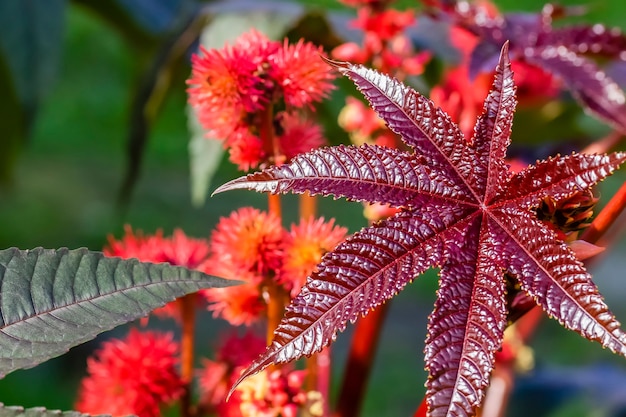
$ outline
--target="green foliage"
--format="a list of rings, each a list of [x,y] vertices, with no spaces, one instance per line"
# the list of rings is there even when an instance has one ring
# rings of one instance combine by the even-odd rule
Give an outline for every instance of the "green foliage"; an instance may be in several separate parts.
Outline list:
[[[25,251],[13,248],[0,251],[0,313],[2,320],[0,327],[0,377],[18,369],[31,367],[65,352],[70,348],[93,338],[104,331],[146,315],[154,309],[162,306],[180,296],[206,288],[230,286],[235,282],[209,276],[200,272],[165,264],[142,263],[135,259],[125,260],[118,258],[106,257],[102,254],[84,249],[70,250],[66,249],[50,250],[39,248]]]
[[[0,402],[0,417],[86,417],[89,415],[73,411],[64,412],[57,410],[48,410],[42,407],[29,408],[27,409],[17,406],[5,406]]]

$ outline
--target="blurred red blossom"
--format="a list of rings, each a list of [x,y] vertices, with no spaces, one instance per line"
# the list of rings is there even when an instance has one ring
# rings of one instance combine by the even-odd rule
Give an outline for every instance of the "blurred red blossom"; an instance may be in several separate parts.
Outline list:
[[[290,370],[284,367],[272,372],[265,370],[244,380],[237,388],[242,416],[259,417],[297,417],[301,409],[305,410],[305,415],[316,417],[323,415],[323,399],[320,393],[316,391],[304,391],[303,386],[306,371]]]
[[[332,81],[336,76],[326,63],[319,58],[325,54],[321,48],[301,39],[295,44],[290,44],[285,40],[282,47],[278,49],[276,53],[270,57],[270,62],[273,67],[272,71],[277,83],[280,87],[286,104],[297,108],[308,106],[325,98],[334,87]]]
[[[418,75],[422,73],[425,65],[430,59],[431,55],[428,51],[417,52],[406,32],[409,27],[415,24],[415,12],[411,10],[401,11],[388,8],[390,1],[347,1],[346,4],[357,8],[357,18],[352,22],[352,26],[363,31],[363,37],[362,46],[352,42],[347,42],[336,47],[331,54],[335,59],[369,65],[383,72],[394,74],[397,78],[401,79],[408,75]]]
[[[350,96],[346,98],[346,104],[341,111],[338,118],[338,124],[348,133],[351,140],[355,145],[372,144],[396,148],[398,140],[397,135],[389,130],[386,126],[383,120],[379,117],[375,111],[356,98]]]
[[[183,391],[183,382],[176,369],[178,345],[169,333],[142,332],[133,328],[125,339],[114,339],[104,342],[99,350],[87,360],[87,376],[82,381],[75,410],[90,414],[110,414],[114,416],[122,416],[132,414],[142,417],[160,417],[160,405],[169,404],[179,398]]]
[[[321,128],[318,124],[307,118],[304,118],[292,112],[282,112],[277,115],[280,127],[281,134],[279,138],[280,145],[287,160],[288,160],[301,153],[307,152],[319,147],[325,143]]]

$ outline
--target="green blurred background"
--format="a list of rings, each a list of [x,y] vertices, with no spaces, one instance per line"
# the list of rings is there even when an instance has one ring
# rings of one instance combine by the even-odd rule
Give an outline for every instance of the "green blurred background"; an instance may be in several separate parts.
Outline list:
[[[20,87],[0,84],[1,134],[0,160],[6,172],[0,190],[0,247],[86,247],[100,251],[109,233],[120,238],[124,223],[151,233],[160,227],[167,235],[178,226],[191,236],[207,237],[220,216],[227,215],[234,209],[248,204],[265,209],[265,197],[251,192],[232,192],[209,198],[201,208],[191,205],[185,84],[189,71],[186,53],[170,74],[171,86],[163,96],[162,105],[148,126],[139,177],[125,204],[119,204],[120,189],[126,175],[130,129],[142,89],[164,44],[172,39],[163,13],[199,6],[193,1],[110,1],[23,1],[37,11],[26,20],[14,20],[18,0],[0,0],[0,36],[5,53],[0,63],[0,78],[9,71],[11,56],[25,53],[6,39],[17,33],[28,41],[27,30],[14,25],[38,25],[49,31],[50,45],[38,45],[44,50],[58,48],[58,54],[40,58],[51,68],[37,68],[38,60],[31,56],[23,59],[22,88],[35,90],[28,94],[17,91]],[[411,416],[423,396],[425,378],[422,353],[427,318],[435,299],[436,273],[430,271],[394,299],[365,404],[363,416]],[[15,372],[0,382],[0,403],[71,410],[80,376],[84,373],[84,358],[98,343],[92,342],[34,369]],[[617,371],[616,384],[626,383],[626,362],[554,323],[544,321],[533,343],[538,370],[580,370],[595,376],[599,362]],[[626,318],[624,271],[626,267],[624,238],[594,268],[596,281],[619,318]],[[543,415],[617,415],[614,411],[601,408],[586,390],[574,402],[553,397],[552,409],[545,405]],[[622,0],[584,2],[590,12],[579,20],[626,27],[626,7]],[[365,225],[359,204],[325,199],[320,202],[320,213],[355,231]],[[206,314],[201,321],[200,350],[206,353],[226,326]],[[333,0],[301,2],[318,11],[329,10],[343,22],[350,12]],[[607,130],[586,116],[577,113],[571,121],[591,135],[599,136]],[[496,2],[501,9],[538,11],[543,3],[535,0],[523,3],[510,0]],[[212,188],[239,174],[223,159],[212,183]],[[339,379],[350,330],[335,344],[336,375]],[[330,126],[343,100],[340,91],[323,110]],[[622,171],[602,185],[601,194],[608,197],[626,177]],[[519,405],[529,406],[522,395],[511,408],[510,416],[527,415]],[[295,220],[295,198],[287,197],[287,221]],[[20,102],[20,93],[28,111],[20,112],[10,105]],[[532,126],[525,126],[524,132],[535,136]],[[333,142],[345,141],[345,136],[330,137]],[[249,12],[250,2],[244,2],[240,9]],[[125,332],[121,328],[103,337]],[[400,1],[401,6],[410,6],[414,2]],[[25,128],[30,134],[18,138]],[[60,23],[47,21],[61,17]],[[263,2],[252,2],[261,9]]]

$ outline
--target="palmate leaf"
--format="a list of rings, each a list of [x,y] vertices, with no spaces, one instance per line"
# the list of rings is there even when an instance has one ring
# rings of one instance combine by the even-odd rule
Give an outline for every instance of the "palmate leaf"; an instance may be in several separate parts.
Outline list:
[[[626,154],[556,156],[512,175],[504,163],[517,99],[506,44],[499,57],[495,79],[471,138],[464,138],[448,116],[427,99],[397,81],[362,66],[345,63],[335,64],[341,72],[351,78],[393,131],[399,134],[413,152],[371,147],[342,147],[322,149],[298,156],[289,163],[236,179],[220,187],[217,192],[240,188],[277,193],[311,191],[317,193],[392,204],[401,207],[397,215],[358,232],[324,256],[320,264],[289,308],[266,352],[243,372],[238,382],[272,364],[287,362],[318,351],[331,342],[338,331],[392,296],[428,267],[440,267],[440,287],[433,312],[429,319],[425,355],[429,377],[427,383],[427,402],[430,416],[472,416],[482,401],[494,362],[494,353],[501,345],[507,318],[517,316],[507,301],[505,274],[518,282],[527,295],[564,326],[626,357],[626,336],[603,301],[594,283],[572,251],[538,220],[533,210],[546,195],[558,202],[601,181],[626,160]]]
[[[206,275],[200,272],[166,264],[141,263],[137,260],[106,257],[101,253],[83,249],[71,250],[65,249],[51,250],[39,248],[31,250],[12,249],[0,250],[0,378],[17,369],[31,367],[65,352],[70,348],[93,338],[100,333],[143,316],[180,296],[206,288],[223,287],[238,283]]]

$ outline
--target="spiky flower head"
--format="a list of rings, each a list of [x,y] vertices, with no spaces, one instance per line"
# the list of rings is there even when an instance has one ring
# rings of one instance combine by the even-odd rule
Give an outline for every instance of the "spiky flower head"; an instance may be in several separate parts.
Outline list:
[[[244,282],[244,284],[226,288],[212,289],[203,293],[210,304],[209,309],[234,325],[249,324],[261,317],[265,306],[261,294],[261,286],[264,280],[274,278],[282,263],[284,250],[283,246],[284,232],[279,217],[251,207],[244,207],[232,212],[230,216],[221,218],[211,236],[211,272],[215,275]]]
[[[286,143],[287,136],[279,143],[288,147],[276,149],[276,144],[267,131],[269,126],[281,124],[279,119],[271,120],[285,108],[291,115],[300,109],[314,110],[313,104],[322,100],[334,88],[331,82],[337,75],[322,60],[323,50],[302,39],[296,43],[272,41],[256,30],[251,30],[238,38],[232,46],[228,44],[221,49],[201,49],[199,54],[192,57],[192,75],[188,82],[189,102],[195,110],[200,124],[208,131],[207,136],[221,140],[229,151],[231,161],[243,170],[255,168],[280,156],[285,157],[287,150],[297,148],[297,143]]]
[[[76,409],[82,413],[95,414],[110,414],[114,416],[136,415],[140,417],[159,417],[161,405],[169,404],[179,398],[183,391],[183,382],[176,369],[178,345],[169,333],[143,332],[133,329],[125,339],[113,339],[103,343],[100,349],[87,362],[88,375],[81,383]]]
[[[324,218],[314,219],[303,220],[297,225],[293,224],[285,240],[285,258],[280,280],[290,292],[292,296],[297,295],[309,275],[313,272],[325,253],[334,249],[336,245],[344,239],[347,233],[347,228],[334,225],[334,219],[330,219],[327,223]]]

